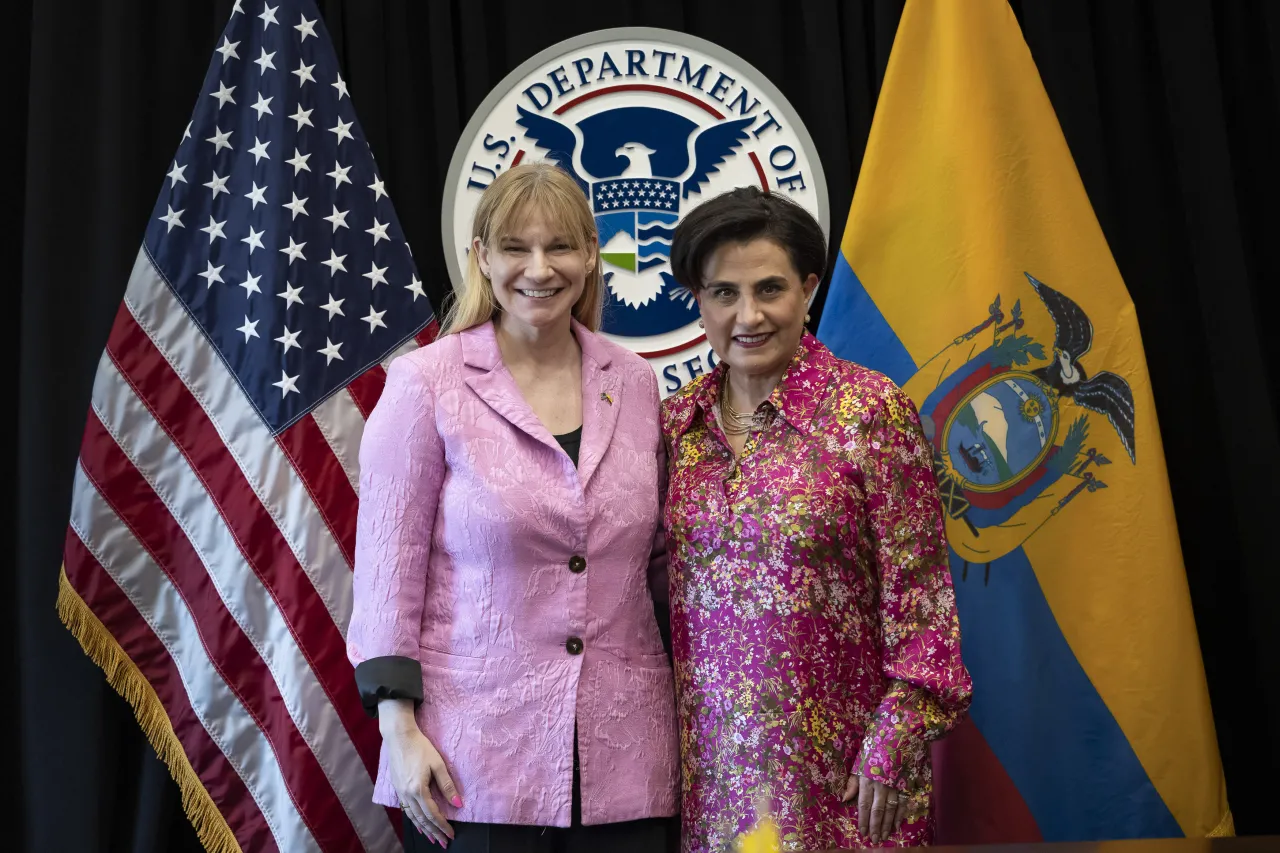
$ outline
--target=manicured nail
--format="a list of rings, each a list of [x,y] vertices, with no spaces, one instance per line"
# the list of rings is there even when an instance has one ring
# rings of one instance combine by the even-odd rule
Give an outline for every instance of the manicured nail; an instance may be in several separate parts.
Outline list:
[[[451,801],[452,805],[456,807],[460,808],[464,805],[460,796],[455,794]]]

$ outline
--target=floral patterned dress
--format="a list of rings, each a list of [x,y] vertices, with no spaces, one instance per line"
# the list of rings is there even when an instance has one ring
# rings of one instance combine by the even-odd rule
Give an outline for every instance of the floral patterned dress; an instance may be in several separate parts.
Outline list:
[[[887,377],[836,357],[807,333],[781,382],[758,412],[766,419],[736,462],[718,425],[715,408],[726,368],[723,364],[663,403],[663,426],[669,454],[669,488],[665,514],[669,550],[673,640],[681,742],[683,849],[688,853],[732,850],[736,839],[767,809],[778,825],[784,851],[872,846],[858,831],[856,802],[839,802],[851,770],[910,793],[917,814],[881,846],[914,846],[931,841],[929,743],[953,727],[969,705],[973,685],[960,657],[960,636],[932,452],[912,403]]]

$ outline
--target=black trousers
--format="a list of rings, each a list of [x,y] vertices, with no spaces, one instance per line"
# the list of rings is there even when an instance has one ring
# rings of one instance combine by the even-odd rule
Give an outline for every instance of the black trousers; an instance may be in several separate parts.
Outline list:
[[[679,846],[679,817],[643,819],[625,822],[587,826],[581,825],[581,806],[579,768],[575,731],[571,826],[567,828],[523,825],[451,822],[456,837],[448,845],[449,853],[604,853],[677,853]],[[439,846],[423,835],[405,817],[404,824],[404,848],[407,853],[422,853],[441,850]]]
[[[675,853],[678,849],[678,818],[659,818],[590,826],[575,825],[568,828],[515,825],[453,822],[456,837],[447,848],[452,853],[605,853]],[[416,831],[406,819],[404,846],[406,853],[439,852],[441,848]]]

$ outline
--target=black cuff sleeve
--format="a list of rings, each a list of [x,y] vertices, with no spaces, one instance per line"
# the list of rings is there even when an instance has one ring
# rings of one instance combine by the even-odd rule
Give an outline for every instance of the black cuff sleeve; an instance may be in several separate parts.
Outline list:
[[[385,656],[368,659],[355,667],[355,677],[363,708],[372,717],[376,717],[378,702],[383,699],[411,699],[416,704],[423,701],[422,674],[419,662],[412,658],[401,656]]]
[[[654,602],[655,616],[658,626],[663,647],[669,662],[673,662],[672,634],[670,624],[670,605]]]

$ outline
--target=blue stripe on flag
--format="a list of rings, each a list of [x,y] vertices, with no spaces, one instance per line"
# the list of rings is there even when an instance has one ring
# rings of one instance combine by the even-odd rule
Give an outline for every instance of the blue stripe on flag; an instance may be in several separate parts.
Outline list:
[[[841,252],[838,256],[817,333],[818,337],[837,357],[855,362],[884,374],[900,386],[916,374],[917,366],[864,287]]]
[[[962,580],[964,561],[952,551],[951,564],[961,622],[962,655],[974,681],[974,700],[969,713],[1031,810],[1046,842],[1145,837],[1181,837],[1183,833],[1144,770],[1125,735],[1079,663],[1055,619],[1028,559],[1021,547],[989,565],[989,583],[984,584],[985,566],[969,564],[967,580]]]

